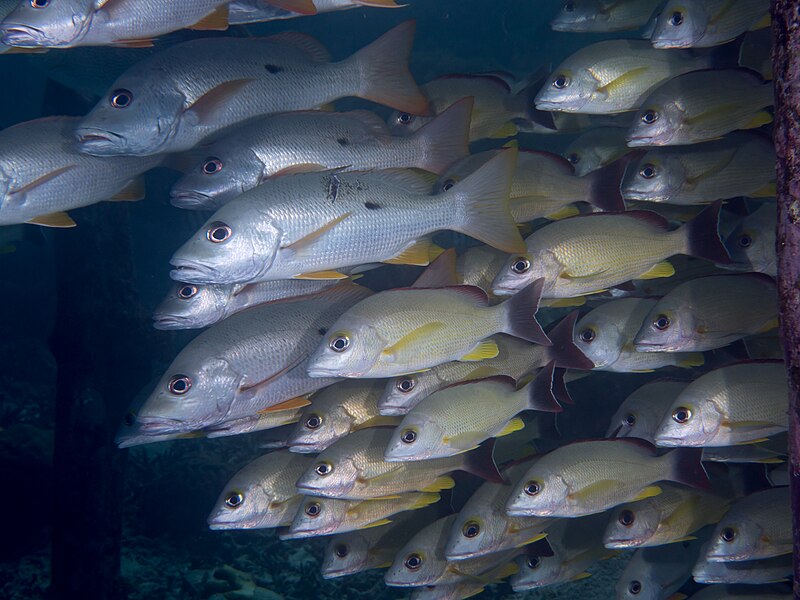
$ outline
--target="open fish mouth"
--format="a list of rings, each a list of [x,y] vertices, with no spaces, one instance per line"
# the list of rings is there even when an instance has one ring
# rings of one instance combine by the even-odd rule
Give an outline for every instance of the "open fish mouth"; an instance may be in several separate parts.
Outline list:
[[[75,134],[79,144],[79,149],[84,152],[91,154],[115,154],[125,149],[125,138],[118,134],[112,132],[99,129],[89,128],[78,128]]]
[[[179,208],[207,210],[213,208],[214,198],[207,194],[192,190],[187,190],[173,189],[170,194],[170,201],[172,205]]]
[[[207,283],[213,281],[216,270],[212,267],[193,261],[187,259],[173,258],[169,263],[174,267],[169,274],[173,280],[188,283]]]
[[[19,24],[5,24],[0,29],[1,39],[2,43],[8,46],[18,46],[27,47],[48,45],[49,40],[42,30],[27,25]]]

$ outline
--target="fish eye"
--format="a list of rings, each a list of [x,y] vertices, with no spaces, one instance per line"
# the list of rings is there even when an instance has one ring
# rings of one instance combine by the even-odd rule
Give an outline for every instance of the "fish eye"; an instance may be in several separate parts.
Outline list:
[[[334,551],[335,555],[339,558],[343,558],[347,556],[349,552],[348,546],[344,544],[340,544],[335,547]]]
[[[40,9],[44,8],[48,6],[50,2],[50,0],[30,0],[30,4],[32,8],[36,9]]]
[[[654,165],[650,164],[646,164],[640,171],[640,176],[646,179],[652,179],[656,174],[656,169]]]
[[[349,347],[350,343],[350,339],[345,335],[339,335],[333,338],[332,338],[329,344],[330,349],[336,352],[343,352]]]
[[[196,295],[198,291],[197,287],[193,285],[184,285],[178,290],[178,294],[179,298],[184,299],[189,299]]]
[[[653,321],[653,325],[657,330],[663,331],[669,328],[671,324],[671,322],[668,316],[663,314],[659,314]]]
[[[575,9],[575,3],[571,1],[564,3],[563,10],[566,12],[573,12]]]
[[[537,557],[529,557],[526,562],[527,567],[530,569],[535,569],[539,567],[541,563],[541,561],[540,557],[536,556]]]
[[[720,534],[720,539],[727,543],[733,542],[736,537],[736,531],[731,527],[725,527]]]
[[[311,414],[305,421],[306,428],[314,430],[320,427],[322,423],[322,417],[316,414]]]
[[[621,511],[618,517],[618,522],[622,525],[626,527],[631,527],[635,520],[635,514],[630,510],[626,509]]]
[[[202,167],[203,173],[210,175],[219,172],[223,167],[223,163],[219,158],[213,157],[209,157],[205,162]]]
[[[129,411],[124,417],[123,421],[124,425],[129,427],[133,425],[135,423],[136,417],[136,413],[132,411]]]
[[[533,480],[528,481],[523,489],[524,493],[529,496],[534,496],[540,493],[542,486],[540,482]]]
[[[682,12],[676,11],[670,16],[669,23],[676,27],[681,25],[683,23],[684,19]]]
[[[419,569],[423,562],[422,558],[419,554],[413,553],[407,556],[404,562],[404,566],[408,569],[413,571]]]
[[[225,505],[230,508],[237,508],[243,503],[244,497],[242,493],[237,491],[232,491],[226,496],[225,501]]]
[[[310,502],[305,506],[304,511],[306,515],[311,517],[315,517],[319,515],[321,511],[321,505],[317,502]]]
[[[407,429],[402,432],[400,439],[407,444],[411,444],[415,442],[417,438],[417,433],[413,430]]]
[[[224,223],[220,222],[213,222],[206,231],[206,236],[209,241],[213,243],[221,243],[229,239],[232,234],[232,231],[230,227]]]
[[[448,179],[443,182],[442,187],[441,186],[442,191],[447,191],[451,189],[455,186],[455,181],[452,179]]]
[[[333,465],[327,462],[320,462],[315,466],[314,470],[319,476],[324,477],[330,474],[333,470]]]
[[[168,386],[169,391],[173,394],[178,395],[182,395],[189,391],[192,385],[192,381],[188,376],[181,374],[176,374],[170,380]]]
[[[569,86],[570,81],[567,76],[562,74],[558,74],[553,81],[552,84],[556,89],[563,89]]]
[[[413,118],[410,114],[406,113],[400,113],[398,116],[397,121],[401,124],[406,125],[410,124],[413,120]]]
[[[469,521],[465,523],[462,529],[462,534],[467,538],[473,538],[477,536],[480,532],[480,526],[477,522],[473,521]]]
[[[648,109],[643,114],[641,118],[642,122],[648,125],[655,123],[659,119],[659,114],[656,110]]]
[[[631,595],[638,595],[642,590],[642,584],[638,580],[634,580],[630,582],[628,589]]]
[[[684,424],[690,420],[692,416],[692,413],[690,409],[686,407],[678,407],[672,412],[672,417],[674,421],[680,424]]]
[[[524,257],[519,257],[514,260],[511,266],[512,271],[518,274],[522,274],[526,272],[530,269],[531,265],[530,261]]]
[[[403,393],[407,393],[413,390],[415,386],[415,380],[406,378],[401,380],[397,382],[395,387],[399,391]]]
[[[580,157],[577,153],[573,152],[566,156],[566,158],[570,163],[574,165],[578,163],[580,161]]]
[[[586,343],[591,343],[596,337],[596,332],[591,328],[586,328],[579,333],[579,336],[582,341]]]
[[[623,420],[623,425],[627,425],[627,426],[631,427],[636,424],[636,417],[633,413],[629,413]]]
[[[752,237],[747,234],[743,234],[737,239],[737,243],[740,247],[745,248],[749,247],[752,243]]]
[[[111,93],[110,100],[111,105],[115,108],[125,108],[131,104],[133,97],[133,93],[126,89],[122,88],[115,90]]]

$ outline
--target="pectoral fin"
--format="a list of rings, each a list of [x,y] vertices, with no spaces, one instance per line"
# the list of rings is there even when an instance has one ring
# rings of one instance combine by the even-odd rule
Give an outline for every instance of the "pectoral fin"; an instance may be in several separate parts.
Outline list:
[[[627,86],[629,86],[638,77],[647,72],[649,68],[645,66],[632,69],[597,89],[598,92],[604,93],[609,97],[619,92]]]
[[[429,485],[424,487],[419,491],[428,492],[437,492],[455,487],[455,482],[453,478],[449,476],[445,475],[437,478],[434,482]]]
[[[123,201],[136,201],[144,199],[146,194],[144,180],[142,177],[136,177],[124,186],[125,187],[107,200],[112,202]]]
[[[418,341],[426,337],[434,334],[445,327],[445,324],[440,322],[431,322],[413,330],[404,336],[392,345],[383,350],[382,355],[387,356],[396,356],[400,354]]]
[[[311,401],[306,397],[300,396],[263,409],[259,410],[257,414],[267,414],[277,412],[302,408],[311,404]]]
[[[463,362],[467,362],[478,361],[497,357],[499,353],[499,349],[496,343],[492,340],[483,340],[476,345],[471,351],[457,360]]]
[[[441,253],[441,248],[432,243],[429,237],[413,243],[396,256],[382,262],[390,264],[405,264],[419,266],[426,266],[437,256]],[[434,249],[439,249],[439,253]]]
[[[75,167],[75,165],[66,165],[66,166],[56,169],[34,180],[20,188],[11,191],[10,196],[13,198],[22,198],[26,193],[35,189],[43,185]]]
[[[46,215],[42,215],[26,221],[28,223],[47,227],[62,228],[68,228],[75,227],[76,223],[72,219],[66,212],[59,212],[57,213],[53,213]]]
[[[286,246],[281,247],[281,250],[291,250],[297,252],[307,248],[322,236],[351,215],[351,213],[347,212],[342,214],[315,230]]]
[[[336,280],[347,279],[348,275],[336,271],[330,270],[328,271],[322,271],[302,274],[293,276],[294,279],[309,280]]]
[[[515,417],[511,419],[501,431],[497,433],[496,437],[500,437],[505,436],[520,430],[525,427],[525,423],[520,417]]]
[[[642,489],[636,496],[632,501],[637,501],[656,496],[662,493],[662,488],[658,486],[654,485],[652,486],[648,486]]]
[[[201,122],[208,121],[212,118],[217,111],[229,103],[238,92],[252,82],[255,79],[241,79],[224,82],[218,85],[208,91],[200,97],[187,109],[195,114]]]
[[[643,274],[639,275],[636,279],[651,279],[669,277],[675,275],[675,270],[672,264],[668,261],[663,261],[656,264]]]

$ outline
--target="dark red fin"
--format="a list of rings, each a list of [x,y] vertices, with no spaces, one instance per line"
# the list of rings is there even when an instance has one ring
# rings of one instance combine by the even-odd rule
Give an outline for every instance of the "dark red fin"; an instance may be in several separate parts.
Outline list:
[[[544,280],[540,278],[521,290],[501,305],[505,313],[505,325],[503,332],[528,341],[548,346],[553,345],[536,319],[536,312],[539,306]]]
[[[565,369],[557,369],[554,375],[553,382],[553,393],[559,403],[563,405],[564,404],[572,405],[574,402],[567,388],[564,377],[565,373]]]
[[[456,286],[459,284],[456,268],[456,250],[451,248],[445,251],[434,260],[411,286],[417,288],[432,288]]]
[[[480,446],[475,450],[466,454],[464,462],[461,470],[495,483],[506,483],[495,462],[493,456],[496,439],[492,438]]]
[[[436,174],[443,174],[447,168],[458,160],[469,154],[469,133],[474,100],[470,96],[454,103],[414,133],[414,137],[419,143],[418,161],[416,166]]]
[[[584,176],[590,179],[589,193],[585,200],[591,205],[605,212],[625,211],[625,204],[621,192],[621,182],[627,163],[627,159],[623,158]]]
[[[555,413],[564,411],[562,407],[558,402],[554,392],[554,382],[556,370],[554,361],[550,361],[547,365],[540,370],[528,387],[528,409],[538,411]],[[561,374],[563,379],[563,371]]]
[[[677,448],[669,452],[671,467],[670,480],[692,487],[704,490],[711,490],[710,480],[702,462],[703,448]]]
[[[686,240],[686,250],[689,255],[706,259],[718,264],[730,264],[732,261],[720,238],[719,231],[719,217],[722,201],[717,200],[702,211],[695,217],[684,225]]]
[[[590,370],[594,369],[594,363],[583,354],[579,348],[575,345],[573,339],[574,327],[579,315],[579,311],[575,310],[559,321],[547,334],[552,343],[548,353],[549,358],[555,360],[556,366],[564,368],[583,370]]]

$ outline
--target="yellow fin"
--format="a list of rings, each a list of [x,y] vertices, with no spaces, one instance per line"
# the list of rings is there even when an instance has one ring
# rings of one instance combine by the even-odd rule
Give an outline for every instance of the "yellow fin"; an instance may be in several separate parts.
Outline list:
[[[620,482],[615,480],[599,480],[569,495],[569,497],[584,502],[596,494],[604,495],[620,488]]]
[[[525,423],[522,419],[518,417],[512,418],[500,432],[496,434],[496,437],[501,437],[523,429],[525,427]]]
[[[758,439],[740,442],[737,442],[736,445],[747,445],[751,444],[762,443],[770,440],[767,438],[760,438]]]
[[[229,104],[231,100],[238,92],[255,80],[253,79],[240,79],[223,82],[211,89],[195,100],[188,110],[196,114],[200,121],[208,121],[214,114],[220,108]]]
[[[779,323],[778,317],[774,317],[776,318],[771,319],[764,324],[756,333],[764,333],[772,330],[778,327]]]
[[[367,529],[375,527],[377,527],[385,525],[392,523],[391,519],[386,518],[368,524],[361,527],[358,529]]]
[[[694,352],[690,353],[687,353],[685,357],[681,358],[679,362],[679,366],[684,367],[691,367],[702,366],[705,362],[704,355],[700,352]]]
[[[771,16],[768,10],[765,15],[750,28],[750,31],[754,31],[760,29],[766,28],[771,26]]]
[[[697,537],[689,535],[682,537],[673,540],[672,539],[670,543],[675,543],[687,541],[692,541],[697,539]]]
[[[786,459],[776,458],[766,458],[762,459],[759,459],[754,462],[756,462],[762,464],[780,464],[786,461],[784,460]]]
[[[541,532],[527,540],[517,545],[517,547],[521,547],[527,545],[532,544],[543,539],[547,537],[547,532]]]
[[[150,48],[154,46],[154,41],[151,39],[144,38],[142,39],[136,39],[118,40],[114,41],[112,45],[117,47],[128,48]]]
[[[468,374],[465,380],[472,380],[481,379],[497,375],[499,374],[497,369],[492,367],[484,366],[479,366]]]
[[[387,562],[376,565],[376,567],[374,568],[380,569],[387,568],[393,565],[393,561],[387,561]]]
[[[288,175],[317,172],[328,170],[328,167],[319,164],[311,163],[302,163],[289,166],[282,169],[273,174],[271,177],[276,177]]]
[[[429,485],[424,487],[419,491],[428,492],[437,492],[448,489],[452,489],[455,485],[454,479],[449,476],[445,475],[437,478],[434,482]]]
[[[485,340],[478,343],[470,352],[458,359],[459,361],[464,362],[478,361],[497,357],[499,353],[499,349],[496,343],[492,340]]]
[[[27,221],[27,223],[49,227],[62,228],[76,227],[76,223],[72,219],[66,212],[58,212],[45,215],[41,215]]]
[[[504,138],[513,137],[517,135],[518,131],[517,127],[514,123],[509,121],[504,124],[499,128],[491,133],[488,138]]]
[[[401,422],[402,418],[398,417],[380,416],[380,415],[371,418],[364,422],[351,428],[351,432],[374,427],[387,426],[397,426]]]
[[[644,488],[637,494],[633,501],[637,501],[656,496],[662,493],[662,488],[656,485],[652,485]]]
[[[312,15],[317,14],[317,9],[312,0],[268,0],[267,3],[279,8],[293,12],[299,13],[305,15]]]
[[[229,25],[229,4],[224,4],[216,9],[212,12],[193,25],[189,27],[189,29],[196,30],[208,30],[223,31],[227,29]]]
[[[580,211],[574,205],[569,205],[558,210],[545,216],[546,219],[551,220],[559,220],[579,215]]]
[[[776,196],[777,191],[775,182],[772,182],[760,188],[751,194],[751,197],[772,197]]]
[[[437,493],[425,493],[420,496],[407,510],[416,510],[437,503],[442,497]]]
[[[347,212],[333,219],[321,227],[311,232],[299,239],[286,246],[281,247],[282,250],[292,250],[296,251],[308,246],[345,219],[351,215],[351,213]]]
[[[486,574],[491,580],[495,581],[499,581],[511,576],[517,573],[519,569],[516,563],[512,562],[505,565],[496,570],[493,570]]]
[[[580,573],[572,578],[571,579],[570,581],[578,581],[592,576],[592,574],[588,572],[584,571],[584,572]]]
[[[432,322],[415,329],[408,333],[392,345],[384,349],[381,355],[394,355],[404,350],[408,346],[420,339],[431,335],[445,327],[444,323],[438,322]]]
[[[11,190],[9,194],[10,196],[24,194],[54,179],[75,167],[75,165],[67,165],[56,169],[40,177],[20,188],[16,190]]]
[[[516,139],[515,139],[507,141],[505,144],[503,144],[502,148],[509,149],[519,149],[519,141]]]
[[[742,127],[742,129],[746,129],[757,128],[767,124],[771,123],[773,119],[772,115],[767,111],[758,111],[749,122]]]
[[[662,261],[653,266],[646,272],[635,278],[638,279],[653,279],[657,278],[670,277],[675,274],[675,270],[672,264],[668,261]]]
[[[309,280],[319,280],[342,279],[347,279],[348,275],[335,271],[331,270],[329,271],[322,271],[297,275],[293,276],[294,279]]]
[[[618,92],[633,81],[637,77],[644,74],[649,68],[645,66],[631,69],[603,86],[597,88],[597,92],[605,93],[608,97]]]
[[[145,188],[144,179],[141,177],[137,177],[127,183],[123,189],[107,200],[112,202],[121,201],[137,201],[145,198]]]
[[[410,246],[404,249],[401,253],[396,256],[382,262],[390,264],[405,264],[419,266],[426,266],[431,262],[432,249],[433,245],[429,237],[415,242]]]
[[[579,297],[569,298],[550,298],[540,300],[540,307],[558,308],[582,306],[586,304],[586,299],[584,295]]]
[[[303,396],[294,398],[288,400],[260,410],[256,413],[261,415],[285,410],[302,408],[311,404],[311,401],[306,397]]]

